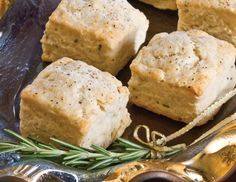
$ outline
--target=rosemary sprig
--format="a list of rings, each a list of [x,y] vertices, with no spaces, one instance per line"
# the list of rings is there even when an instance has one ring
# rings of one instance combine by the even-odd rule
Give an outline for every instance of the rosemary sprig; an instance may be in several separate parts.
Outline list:
[[[149,159],[151,156],[151,149],[141,146],[124,139],[118,138],[114,143],[110,150],[105,149],[96,145],[92,145],[91,149],[87,149],[75,146],[60,140],[53,138],[51,138],[53,144],[59,146],[58,148],[53,145],[44,144],[39,142],[36,140],[28,138],[25,138],[14,132],[5,128],[5,132],[15,137],[19,142],[16,143],[4,141],[0,142],[0,154],[11,152],[17,152],[21,157],[28,158],[43,158],[49,160],[68,166],[75,167],[80,169],[93,170],[107,167],[115,164],[142,159]]]

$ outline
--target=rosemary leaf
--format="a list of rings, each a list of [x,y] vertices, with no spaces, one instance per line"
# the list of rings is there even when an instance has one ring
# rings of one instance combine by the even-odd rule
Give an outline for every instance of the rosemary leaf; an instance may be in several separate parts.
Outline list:
[[[103,148],[96,145],[92,145],[91,148],[92,148],[99,153],[103,154],[107,156],[111,155],[110,154],[110,152]]]
[[[15,152],[21,150],[20,146],[19,148],[6,148],[3,150],[0,149],[0,154],[8,153]]]
[[[150,149],[138,145],[128,141],[124,139],[118,139],[113,146],[112,150],[107,150],[101,147],[96,145],[92,145],[90,149],[79,147],[73,145],[57,139],[51,138],[52,142],[56,145],[42,143],[34,139],[29,138],[25,138],[14,132],[10,130],[5,130],[8,134],[13,136],[20,141],[16,143],[0,141],[0,154],[12,152],[17,152],[21,157],[31,159],[41,158],[56,162],[63,165],[74,167],[81,169],[92,170],[104,168],[112,165],[124,162],[140,159],[147,159],[150,155]]]
[[[72,145],[60,140],[54,138],[50,138],[50,139],[61,146],[63,146],[69,149],[73,149],[77,151],[85,152],[87,151],[81,148],[73,145]]]
[[[145,149],[145,148],[141,146],[127,140],[120,138],[119,139],[118,137],[117,142],[119,142],[119,144],[123,144],[125,146],[132,148],[141,149]]]
[[[64,164],[67,165],[74,164],[75,162],[82,161],[82,157],[79,157],[75,158],[72,160],[65,161]]]
[[[122,161],[127,161],[134,160],[138,158],[142,158],[147,152],[148,151],[137,151],[135,152],[127,153],[120,157],[118,158]]]
[[[69,164],[74,165],[88,165],[91,163],[89,161],[85,161],[80,160],[72,162]],[[65,162],[63,162],[64,165],[65,163],[65,165],[69,163]]]
[[[29,140],[21,136],[13,131],[6,129],[4,129],[5,132],[15,137],[20,140],[26,144],[30,145],[31,146],[35,147],[35,145]]]
[[[63,158],[65,160],[78,159],[82,159],[83,157],[81,153],[76,153],[78,154],[70,155],[69,155]]]
[[[39,143],[38,146],[42,148],[44,148],[50,150],[57,149],[55,147],[46,145],[41,143]]]
[[[89,170],[99,169],[103,167],[108,166],[112,163],[113,159],[111,158],[108,159],[99,161],[94,163],[91,167],[90,167],[86,169]]]

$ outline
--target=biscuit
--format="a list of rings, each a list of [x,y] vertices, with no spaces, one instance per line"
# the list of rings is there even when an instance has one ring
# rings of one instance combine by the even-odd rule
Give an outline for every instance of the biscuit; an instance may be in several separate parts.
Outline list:
[[[115,76],[128,62],[137,52],[140,46],[145,40],[149,22],[143,13],[133,7],[125,0],[62,0],[58,7],[49,18],[44,35],[41,41],[42,43],[43,53],[42,58],[44,61],[53,62],[64,56],[83,61],[100,69],[100,70],[109,72]]]
[[[186,31],[192,29],[197,29],[202,30],[220,39],[225,40],[231,43],[236,47],[236,8],[235,3],[236,5],[236,0],[222,0],[218,1],[214,0],[177,0],[177,4],[179,11],[178,30]]]
[[[129,114],[126,107],[128,100],[129,92],[127,87],[122,86],[122,83],[109,73],[103,72],[92,66],[80,61],[75,61],[68,58],[63,58],[53,63],[44,69],[31,84],[24,89],[21,94],[20,113],[20,130],[22,135],[26,137],[31,137],[39,140],[48,143],[50,137],[54,137],[78,146],[85,147],[89,147],[94,144],[104,147],[108,147],[114,140],[122,135],[125,129],[131,122]]]
[[[236,81],[236,74],[235,63],[236,51],[233,45],[225,41],[220,40],[200,30],[191,30],[187,32],[178,31],[171,33],[162,33],[155,35],[147,46],[142,48],[137,56],[134,60],[131,65],[132,76],[129,82],[129,88],[131,95],[131,101],[137,105],[154,112],[168,117],[178,121],[190,122],[218,98],[234,88]],[[214,116],[213,115],[208,118],[204,118],[199,124],[203,124]]]

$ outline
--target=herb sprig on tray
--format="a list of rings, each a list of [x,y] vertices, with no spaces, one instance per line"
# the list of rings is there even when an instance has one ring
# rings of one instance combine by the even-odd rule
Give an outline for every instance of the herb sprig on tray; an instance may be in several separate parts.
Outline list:
[[[5,128],[5,132],[10,135],[15,137],[18,141],[17,143],[2,141],[0,141],[0,154],[12,152],[16,152],[22,157],[28,159],[32,159],[41,158],[56,162],[63,165],[68,166],[74,167],[80,169],[92,170],[104,168],[112,165],[117,164],[144,159],[157,159],[168,157],[177,153],[185,148],[185,145],[178,145],[171,147],[169,147],[158,145],[150,141],[150,135],[148,139],[149,142],[147,146],[142,146],[121,138],[118,138],[111,146],[108,150],[96,145],[92,145],[90,149],[79,147],[57,139],[55,138],[51,138],[51,144],[45,144],[38,141],[34,139],[29,138],[25,138],[13,131],[6,129]],[[139,141],[141,141],[138,135],[139,128],[145,128],[146,130],[147,126],[142,125],[135,130],[136,136],[135,138]],[[142,143],[145,145],[145,142]]]
[[[15,137],[19,142],[15,143],[11,142],[0,142],[0,154],[11,152],[15,152],[19,153],[21,157],[29,159],[30,158],[41,158],[56,162],[68,166],[75,167],[80,169],[93,170],[107,167],[115,164],[142,159],[149,159],[151,156],[151,149],[146,148],[136,144],[124,139],[118,138],[113,144],[110,150],[105,149],[96,145],[92,145],[91,149],[87,149],[75,146],[57,139],[51,137],[52,144],[50,145],[45,144],[41,143],[36,140],[28,138],[25,138],[14,132],[6,129],[5,132]]]

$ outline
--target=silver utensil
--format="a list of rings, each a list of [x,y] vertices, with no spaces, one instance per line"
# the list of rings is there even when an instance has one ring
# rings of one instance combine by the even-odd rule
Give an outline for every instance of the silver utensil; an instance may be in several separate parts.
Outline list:
[[[0,172],[0,182],[12,181],[21,182],[35,182],[42,181],[42,179],[43,177],[48,175],[51,173],[59,173],[63,174],[70,175],[74,182],[78,182],[79,180],[79,178],[75,174],[56,169],[43,169],[39,167],[41,166],[26,164],[20,164],[22,165],[7,168],[1,171]],[[57,181],[63,181],[58,179]]]
[[[186,181],[195,182],[211,182],[220,181],[235,170],[236,164],[236,113],[230,117],[225,119],[191,145],[187,149],[171,159],[159,161],[157,160],[153,160],[134,162],[130,163],[119,168],[110,176],[103,182],[121,182],[125,181],[138,182],[142,182],[146,180],[161,181],[169,181],[182,182]]]

